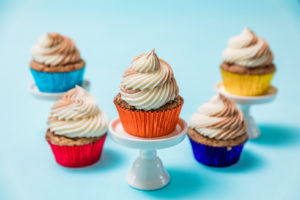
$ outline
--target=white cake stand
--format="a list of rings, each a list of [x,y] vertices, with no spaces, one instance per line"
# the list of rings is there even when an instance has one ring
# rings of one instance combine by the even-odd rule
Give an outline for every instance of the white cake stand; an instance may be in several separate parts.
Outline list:
[[[40,92],[35,83],[33,81],[32,83],[28,85],[28,91],[35,97],[39,99],[48,100],[56,100],[61,99],[64,94],[64,92],[56,93],[50,93]],[[90,87],[91,84],[89,80],[84,80],[82,86],[82,87],[88,91],[89,91]]]
[[[276,96],[277,92],[277,89],[273,86],[270,87],[267,93],[267,94],[260,96],[240,96],[231,94],[227,92],[223,84],[224,83],[218,83],[216,86],[217,91],[233,101],[239,106],[242,111],[247,122],[247,131],[249,139],[254,139],[259,137],[260,135],[260,131],[250,113],[250,109],[252,105],[259,104],[263,104],[268,103],[274,100]]]
[[[161,188],[167,185],[170,179],[169,175],[164,168],[162,163],[160,159],[157,155],[156,150],[157,149],[167,148],[175,145],[181,142],[185,137],[187,129],[187,123],[182,119],[180,119],[174,131],[166,136],[155,138],[142,138],[133,136],[125,132],[119,118],[117,118],[110,122],[109,128],[111,137],[113,141],[122,145],[140,150],[139,157],[135,160],[131,169],[127,175],[126,179],[128,184],[133,187],[138,189],[147,190],[153,190]]]

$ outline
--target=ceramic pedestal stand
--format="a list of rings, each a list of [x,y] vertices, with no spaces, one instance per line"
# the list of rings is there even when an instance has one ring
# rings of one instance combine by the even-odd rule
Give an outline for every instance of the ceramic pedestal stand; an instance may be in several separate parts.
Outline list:
[[[37,87],[34,82],[28,85],[28,91],[35,97],[39,99],[48,100],[56,100],[61,99],[65,92],[56,93],[52,93],[40,92],[38,88]],[[90,87],[91,84],[89,80],[84,80],[82,86],[82,87],[88,91],[89,91]]]
[[[221,94],[222,94],[236,103],[242,111],[247,122],[247,131],[249,139],[254,139],[259,137],[260,135],[260,131],[250,113],[250,109],[252,105],[259,104],[263,104],[268,103],[274,100],[276,96],[277,92],[277,90],[275,87],[271,86],[267,93],[267,94],[260,96],[240,96],[231,94],[226,91],[224,86],[222,83],[218,83],[216,86],[217,91]]]
[[[121,122],[119,118],[112,120],[109,126],[110,134],[113,141],[122,145],[132,148],[139,149],[139,156],[134,162],[132,167],[128,174],[126,179],[128,184],[133,187],[138,189],[147,190],[153,190],[161,188],[167,185],[170,179],[169,175],[164,168],[162,163],[160,159],[157,155],[156,149],[168,148],[177,144],[181,142],[185,137],[187,129],[187,125],[184,120],[180,119],[174,131],[166,136],[155,138],[142,138],[133,136],[125,132],[122,126]]]

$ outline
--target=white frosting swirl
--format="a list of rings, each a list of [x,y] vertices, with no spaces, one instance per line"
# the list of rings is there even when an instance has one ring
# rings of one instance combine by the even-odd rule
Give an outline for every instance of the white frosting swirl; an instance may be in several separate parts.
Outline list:
[[[58,101],[53,107],[50,113],[48,121],[48,128],[52,132],[57,135],[62,135],[70,138],[81,137],[95,137],[100,136],[106,133],[108,125],[109,120],[106,114],[99,109],[95,98],[89,94],[82,88],[76,85],[76,88],[70,90],[64,95],[63,99]]]
[[[72,39],[68,38],[70,37],[63,36],[57,33],[46,33],[40,37],[38,43],[34,45],[31,51],[32,56],[34,60],[40,63],[52,66],[62,65],[75,63],[81,60],[80,55],[80,53]]]
[[[141,109],[146,110],[156,109],[164,105],[168,102],[175,99],[178,95],[178,87],[171,68],[166,62],[158,58],[156,54],[153,50],[146,54],[139,56],[133,60],[129,68],[125,73],[121,82],[121,98],[126,101],[129,105],[133,106],[137,109]]]
[[[273,55],[270,49],[268,44],[265,40],[261,38],[256,36],[253,31],[250,30],[246,27],[240,35],[234,36],[228,40],[228,46],[223,52],[222,56],[224,61],[230,63],[246,67],[252,67],[263,66],[267,65],[272,64],[273,59]]]
[[[217,95],[212,97],[210,101],[200,106],[196,113],[191,116],[190,121],[190,127],[194,128],[199,133],[207,137],[216,139],[220,140],[224,140],[233,139],[246,133],[246,123],[244,119],[241,111],[237,109],[233,102],[221,95]]]

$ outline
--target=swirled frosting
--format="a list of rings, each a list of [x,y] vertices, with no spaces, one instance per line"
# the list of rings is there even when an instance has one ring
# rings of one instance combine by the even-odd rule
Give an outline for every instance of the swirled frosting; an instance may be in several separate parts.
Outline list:
[[[149,53],[143,54],[135,58],[131,63],[130,67],[125,72],[122,79],[121,84],[121,98],[129,104],[137,109],[141,109],[146,110],[156,109],[164,105],[178,96],[179,90],[171,68],[168,63],[163,60],[158,58],[153,48]]]
[[[222,56],[224,61],[230,63],[246,67],[253,67],[264,66],[272,64],[273,59],[273,55],[271,51],[267,42],[262,38],[256,36],[254,32],[250,30],[246,27],[240,35],[234,36],[228,40],[228,46],[223,52]]]
[[[217,95],[212,97],[210,101],[204,104],[198,108],[197,112],[192,115],[190,119],[190,127],[196,130],[200,134],[209,138],[220,140],[228,140],[233,139],[246,133],[246,121],[244,120],[242,112],[237,108],[233,102],[222,95]]]
[[[109,120],[106,114],[99,109],[97,103],[96,99],[92,96],[85,90],[77,85],[75,88],[70,90],[64,94],[63,98],[55,103],[51,110],[49,118],[47,123],[48,129],[56,135],[60,135],[65,136],[70,138],[81,137],[95,137],[100,136],[106,133],[108,125]]]
[[[56,66],[61,65],[72,64],[80,61],[81,60],[80,55],[80,53],[72,39],[68,37],[61,35],[57,33],[47,33],[43,35],[42,35],[39,40],[37,44],[32,47],[31,53],[34,60],[40,63],[51,66]]]

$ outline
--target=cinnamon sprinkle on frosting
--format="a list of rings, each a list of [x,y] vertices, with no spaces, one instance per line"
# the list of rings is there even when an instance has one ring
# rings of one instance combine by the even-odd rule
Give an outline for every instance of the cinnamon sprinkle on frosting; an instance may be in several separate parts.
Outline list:
[[[241,111],[236,107],[234,103],[223,95],[216,95],[208,102],[199,107],[198,111],[190,117],[190,127],[196,130],[200,134],[209,138],[220,140],[231,140],[236,138],[246,133],[246,122]]]
[[[257,36],[254,32],[246,27],[240,35],[234,36],[228,40],[228,47],[224,51],[222,56],[224,61],[228,63],[250,68],[260,66],[267,66],[272,64],[273,60],[273,54],[269,47],[267,41],[262,38]]]
[[[31,51],[33,59],[34,60],[39,63],[44,64],[50,67],[53,66],[60,66],[77,63],[81,61],[80,53],[75,44],[73,40],[70,38],[57,33],[47,33],[43,35],[42,35],[39,40],[37,44],[33,47]]]

